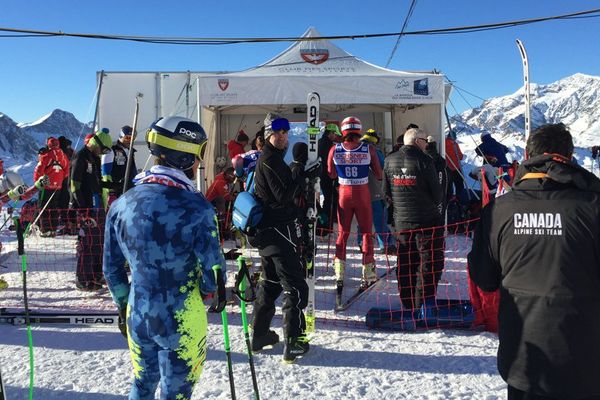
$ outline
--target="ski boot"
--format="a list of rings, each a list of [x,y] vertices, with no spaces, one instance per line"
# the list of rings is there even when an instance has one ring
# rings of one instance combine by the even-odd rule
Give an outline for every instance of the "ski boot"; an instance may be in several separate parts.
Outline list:
[[[360,290],[365,290],[377,281],[377,277],[375,265],[374,263],[368,263],[363,265],[362,270],[362,277],[361,281]]]
[[[277,333],[270,329],[266,334],[261,336],[257,336],[253,335],[252,342],[251,346],[252,352],[257,352],[261,351],[265,349],[269,349],[279,342],[279,337]]]
[[[423,320],[427,327],[433,327],[438,325],[438,308],[435,299],[429,299],[422,303],[420,308],[418,312],[419,319]]]
[[[283,359],[284,363],[290,364],[295,362],[297,358],[301,357],[309,351],[310,347],[307,336],[302,335],[298,337],[290,337],[285,340]]]

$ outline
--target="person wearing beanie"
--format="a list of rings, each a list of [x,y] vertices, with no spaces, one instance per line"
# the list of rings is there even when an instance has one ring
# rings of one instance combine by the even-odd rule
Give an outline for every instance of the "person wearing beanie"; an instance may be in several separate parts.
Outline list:
[[[317,223],[317,235],[325,236],[332,232],[334,223],[337,219],[337,209],[338,195],[335,189],[336,180],[331,178],[328,173],[326,168],[322,168],[320,175],[320,185],[323,196],[323,205],[319,212],[319,217]],[[342,136],[339,127],[336,123],[329,123],[325,125],[324,131],[318,143],[318,155],[322,161],[326,160],[332,147],[340,140]]]
[[[118,141],[111,147],[111,151],[101,157],[101,170],[103,185],[103,203],[105,208],[108,208],[118,197],[122,195],[125,183],[127,180],[127,190],[133,187],[133,180],[137,172],[135,157],[135,147],[130,155],[131,142],[135,140],[135,135],[131,126],[125,125],[121,129]],[[125,177],[128,160],[131,156],[129,175],[127,179]]]
[[[256,165],[254,176],[255,188],[255,195],[263,204],[263,216],[257,227],[257,235],[250,238],[250,243],[258,248],[262,267],[261,277],[258,284],[254,311],[252,345],[252,351],[259,351],[278,342],[280,337],[270,327],[275,311],[275,301],[283,293],[282,312],[283,316],[284,352],[283,356],[284,362],[291,363],[310,349],[305,333],[306,325],[303,309],[308,305],[308,288],[300,255],[302,244],[302,231],[299,224],[298,215],[301,210],[295,203],[301,192],[301,187],[294,181],[291,170],[285,162],[284,157],[288,142],[289,120],[270,112],[265,119],[265,144]]]
[[[59,140],[54,137],[47,138],[47,151],[38,155],[38,163],[34,170],[34,181],[45,175],[49,177],[49,182],[39,196],[38,206],[40,210],[46,207],[44,212],[39,219],[39,225],[42,236],[54,236],[58,225],[60,213],[59,206],[60,192],[62,188],[63,182],[68,176],[70,163],[66,155],[60,148]]]
[[[387,254],[396,255],[396,250],[395,239],[387,223],[387,208],[385,203],[383,191],[381,187],[381,180],[377,179],[372,169],[369,169],[369,189],[371,196],[371,205],[373,216],[373,222],[375,229],[375,234],[377,238],[379,249]],[[379,142],[379,137],[377,133],[374,129],[369,129],[361,138],[362,142],[371,144],[375,150],[380,165],[384,165],[384,157],[383,153],[377,146]],[[362,244],[362,237],[359,227],[358,234],[358,244],[360,248]]]
[[[110,134],[104,129],[86,137],[86,145],[73,156],[70,179],[71,199],[71,208],[76,210],[78,223],[81,227],[78,238],[77,253],[76,287],[83,291],[99,291],[105,283],[102,273],[102,246],[104,239],[104,229],[105,215],[101,195],[102,190],[100,160],[100,155],[111,153],[112,141]]]
[[[352,219],[356,217],[362,236],[362,273],[361,288],[365,289],[377,280],[372,238],[373,219],[369,186],[369,169],[373,171],[376,180],[380,182],[382,175],[382,169],[374,147],[368,143],[361,142],[362,130],[361,120],[353,116],[343,119],[341,129],[344,141],[331,148],[327,161],[327,168],[330,178],[337,179],[339,183],[338,218],[338,227],[339,231],[336,243],[336,251],[334,262],[337,290],[336,306],[342,307],[341,299],[344,283],[344,278],[346,262],[346,248],[351,229]]]
[[[77,232],[76,227],[76,219],[74,214],[68,209],[70,200],[69,184],[70,168],[65,175],[61,187],[59,195],[58,204],[60,219],[59,225],[63,225],[63,228],[57,231],[57,235],[66,234],[74,234]],[[74,151],[72,147],[72,141],[64,136],[59,136],[58,139],[60,148],[66,156],[70,165],[74,155]]]
[[[494,138],[492,137],[491,133],[486,131],[481,134],[481,139],[482,143],[475,149],[477,155],[484,158],[484,163],[489,163],[493,167],[497,168],[499,167],[508,168],[510,165],[505,155],[510,152],[509,151],[508,147],[500,143]]]
[[[245,148],[249,142],[249,138],[246,133],[241,129],[237,134],[235,138],[229,141],[227,145],[228,149],[229,158],[232,159],[237,155],[245,152]]]

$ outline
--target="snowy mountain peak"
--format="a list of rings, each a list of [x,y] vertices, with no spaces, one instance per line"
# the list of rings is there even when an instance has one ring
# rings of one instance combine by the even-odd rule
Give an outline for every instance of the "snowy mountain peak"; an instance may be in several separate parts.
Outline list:
[[[600,77],[578,73],[549,84],[531,84],[531,113],[532,129],[543,124],[561,122],[567,125],[574,137],[576,146],[587,147],[600,143]],[[524,129],[524,88],[522,87],[513,94],[489,99],[483,102],[481,106],[468,110],[453,118],[457,129],[465,133],[480,133],[485,131],[502,135],[523,135]]]

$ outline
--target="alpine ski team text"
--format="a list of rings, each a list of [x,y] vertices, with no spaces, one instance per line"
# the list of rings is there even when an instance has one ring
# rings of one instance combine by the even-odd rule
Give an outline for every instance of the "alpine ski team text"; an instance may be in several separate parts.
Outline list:
[[[513,215],[514,233],[516,235],[539,235],[562,236],[562,228],[561,215],[558,213],[516,213]]]

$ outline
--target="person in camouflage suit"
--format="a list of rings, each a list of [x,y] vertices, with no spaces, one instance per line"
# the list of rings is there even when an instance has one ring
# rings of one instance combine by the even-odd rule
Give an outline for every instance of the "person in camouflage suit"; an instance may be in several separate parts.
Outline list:
[[[220,266],[224,275],[225,264],[220,246],[213,208],[203,195],[195,190],[192,179],[199,162],[200,152],[206,140],[206,135],[199,124],[181,117],[166,117],[154,122],[146,134],[151,153],[157,157],[157,164],[148,171],[137,176],[135,186],[113,203],[107,216],[103,268],[108,287],[122,317],[126,320],[126,326],[121,323],[120,328],[128,340],[134,372],[134,379],[129,399],[153,399],[160,380],[161,399],[191,399],[193,387],[201,374],[206,357],[207,316],[202,298],[216,290],[214,267]],[[226,303],[219,294],[216,298],[218,305],[212,311],[220,312]],[[132,274],[130,283],[124,266],[126,260]]]

